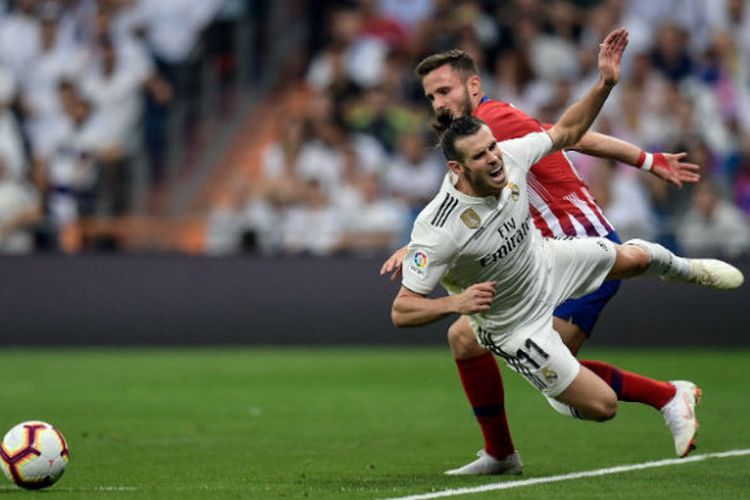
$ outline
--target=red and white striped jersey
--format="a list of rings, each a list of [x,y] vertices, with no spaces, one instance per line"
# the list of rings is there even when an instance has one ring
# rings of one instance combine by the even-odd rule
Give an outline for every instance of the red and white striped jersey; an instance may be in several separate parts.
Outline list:
[[[561,150],[543,158],[532,167],[528,176],[530,210],[536,225],[544,237],[587,236],[605,236],[614,230],[591,194],[588,187],[578,174],[569,158]],[[521,137],[529,133],[538,132],[543,125],[509,103],[484,98],[475,111],[473,115],[487,123],[498,141],[502,141]]]

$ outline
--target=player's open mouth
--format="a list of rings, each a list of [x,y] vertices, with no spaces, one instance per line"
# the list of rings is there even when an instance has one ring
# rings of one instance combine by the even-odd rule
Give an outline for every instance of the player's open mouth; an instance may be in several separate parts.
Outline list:
[[[503,166],[500,166],[495,169],[490,171],[489,174],[491,178],[495,181],[502,181],[504,177],[504,170]]]

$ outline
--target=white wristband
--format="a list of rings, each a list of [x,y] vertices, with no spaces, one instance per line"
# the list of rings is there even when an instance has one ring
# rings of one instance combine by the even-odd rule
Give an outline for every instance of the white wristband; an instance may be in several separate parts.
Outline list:
[[[637,165],[639,168],[645,171],[651,171],[653,166],[654,160],[654,154],[642,151],[638,160]]]

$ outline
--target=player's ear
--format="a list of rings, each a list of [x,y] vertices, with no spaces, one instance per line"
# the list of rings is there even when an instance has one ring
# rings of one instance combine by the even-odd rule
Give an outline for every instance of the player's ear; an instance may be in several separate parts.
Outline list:
[[[467,81],[467,85],[469,93],[472,97],[477,97],[481,92],[481,79],[479,75],[471,75]]]
[[[462,164],[457,161],[453,160],[452,160],[448,162],[448,167],[454,174],[459,175],[463,172],[463,168]]]

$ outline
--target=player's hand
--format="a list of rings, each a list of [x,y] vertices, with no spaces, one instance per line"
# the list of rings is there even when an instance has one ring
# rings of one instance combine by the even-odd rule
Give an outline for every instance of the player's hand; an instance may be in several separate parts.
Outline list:
[[[599,48],[598,64],[601,80],[607,85],[613,86],[617,84],[620,78],[621,62],[622,55],[628,43],[628,30],[621,28],[610,33],[600,45]]]
[[[404,246],[393,253],[385,262],[382,266],[380,272],[381,277],[391,272],[390,280],[395,282],[401,277],[403,260],[407,252],[407,246]]]
[[[699,172],[700,168],[698,165],[681,161],[688,155],[684,152],[675,154],[663,153],[653,153],[654,160],[651,172],[660,179],[677,187],[681,188],[684,183],[695,183],[699,181],[701,177]]]
[[[496,281],[489,281],[472,285],[461,293],[455,296],[457,303],[457,313],[462,314],[471,314],[484,311],[489,310],[494,300]]]

